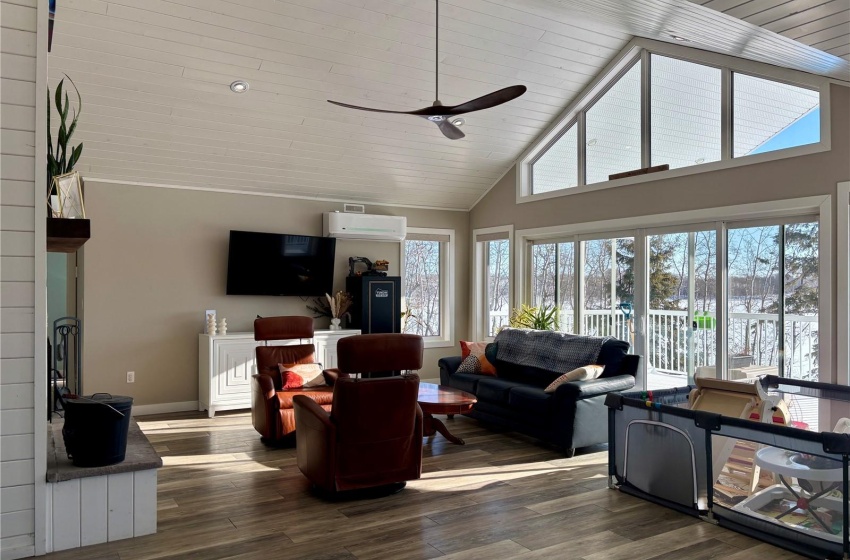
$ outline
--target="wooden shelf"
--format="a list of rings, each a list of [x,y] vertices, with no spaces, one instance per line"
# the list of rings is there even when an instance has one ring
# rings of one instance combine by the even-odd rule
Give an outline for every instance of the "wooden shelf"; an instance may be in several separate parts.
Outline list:
[[[75,253],[90,237],[90,219],[85,219],[73,218],[69,219],[57,218],[47,218],[46,237],[47,235],[47,252]]]

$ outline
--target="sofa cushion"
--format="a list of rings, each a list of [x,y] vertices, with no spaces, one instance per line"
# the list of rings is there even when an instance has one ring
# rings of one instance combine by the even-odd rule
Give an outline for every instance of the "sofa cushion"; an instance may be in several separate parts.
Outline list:
[[[315,401],[320,405],[331,405],[333,400],[333,388],[325,386],[307,389],[296,389],[284,391],[275,391],[280,403],[280,410],[293,408],[292,398],[296,395],[303,395],[308,397]]]
[[[619,375],[621,364],[630,347],[628,342],[616,339],[608,339],[602,346],[597,363],[605,366],[604,370],[599,378],[613,377]]]
[[[475,394],[479,401],[486,401],[503,405],[508,405],[510,390],[516,387],[522,386],[522,384],[504,379],[487,377],[479,380]]]
[[[539,368],[514,364],[504,361],[498,360],[496,366],[497,376],[507,380],[538,387],[544,388],[550,384],[564,372],[553,372]]]
[[[508,405],[515,410],[523,411],[531,415],[549,416],[550,408],[555,399],[551,393],[546,393],[544,390],[537,387],[523,386],[517,386],[510,390],[508,401]]]
[[[479,374],[456,372],[450,378],[450,386],[452,387],[469,393],[476,394],[478,382],[482,379],[491,379],[493,376],[484,376]]]

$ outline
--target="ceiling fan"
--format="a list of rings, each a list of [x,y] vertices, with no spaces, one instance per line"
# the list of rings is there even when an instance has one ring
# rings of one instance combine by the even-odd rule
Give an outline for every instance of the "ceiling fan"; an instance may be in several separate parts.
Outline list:
[[[438,54],[439,38],[439,1],[437,0],[436,7],[436,47],[435,66],[436,70],[435,91],[435,100],[431,106],[411,111],[396,111],[364,107],[328,100],[329,103],[343,107],[367,111],[383,113],[415,115],[426,119],[436,124],[446,137],[453,140],[460,139],[465,136],[461,130],[451,122],[452,117],[466,113],[491,108],[515,99],[525,93],[528,89],[523,85],[515,85],[495,91],[481,97],[453,106],[444,106],[439,99],[439,58]]]

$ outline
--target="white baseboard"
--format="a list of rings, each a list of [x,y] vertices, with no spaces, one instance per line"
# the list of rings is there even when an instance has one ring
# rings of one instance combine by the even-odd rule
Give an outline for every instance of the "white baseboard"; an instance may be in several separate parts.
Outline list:
[[[424,382],[436,384],[440,385],[440,381],[439,377],[435,377],[437,378],[420,378],[420,382]]]
[[[177,402],[132,406],[132,416],[137,416],[159,414],[190,411],[198,411],[198,401],[187,401],[183,402]]]

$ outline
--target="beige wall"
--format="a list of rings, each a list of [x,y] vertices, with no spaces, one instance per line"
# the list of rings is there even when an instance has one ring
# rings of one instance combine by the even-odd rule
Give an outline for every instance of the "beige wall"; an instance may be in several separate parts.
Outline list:
[[[837,195],[837,183],[850,180],[850,88],[834,85],[830,88],[831,106],[831,151],[686,176],[554,198],[530,203],[516,204],[516,168],[511,169],[487,195],[471,210],[470,229],[513,224],[515,230],[569,224],[770,201],[817,195]],[[832,243],[833,249],[832,301],[836,302],[837,276],[837,234],[834,230]],[[833,314],[832,333],[837,331],[837,317]],[[832,224],[836,224],[837,210],[833,204]],[[832,363],[836,364],[837,348],[832,349]],[[835,372],[823,372],[833,378]]]
[[[92,221],[92,238],[83,248],[82,304],[84,323],[84,381],[86,393],[101,391],[133,396],[137,405],[195,401],[198,397],[198,333],[203,332],[205,309],[217,309],[218,318],[227,317],[229,332],[251,331],[255,315],[309,314],[306,301],[296,297],[225,296],[228,238],[230,229],[314,235],[322,235],[322,212],[342,209],[340,203],[86,182],[86,210]],[[468,213],[370,206],[369,213],[407,216],[409,227],[449,228],[456,230],[456,334],[468,332]],[[334,289],[343,289],[350,255],[390,260],[390,274],[398,274],[400,243],[341,240],[337,241]],[[458,353],[456,347],[426,350],[423,377],[438,377],[437,359]],[[136,383],[126,384],[126,371],[135,371]],[[328,319],[316,319],[316,328],[327,328]],[[260,262],[256,273],[263,274]]]

